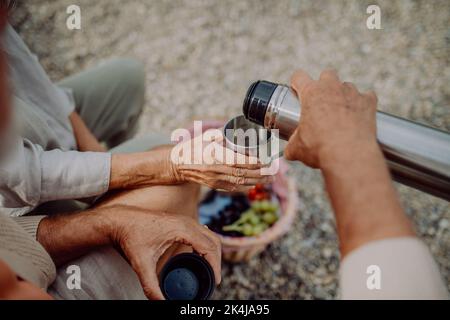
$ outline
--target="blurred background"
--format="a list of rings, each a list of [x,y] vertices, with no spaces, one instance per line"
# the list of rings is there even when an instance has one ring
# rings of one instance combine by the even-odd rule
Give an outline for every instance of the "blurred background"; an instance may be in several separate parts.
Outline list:
[[[309,0],[254,0],[250,1],[230,0],[131,0],[127,1],[115,0],[28,0],[19,1],[11,22],[55,81],[111,58],[120,56],[133,57],[145,63],[147,78],[146,108],[140,125],[140,134],[152,131],[170,132],[196,119],[226,119],[241,113],[242,100],[250,82],[260,79],[289,83],[290,76],[296,68],[303,68],[317,78],[323,68],[337,68],[342,80],[354,82],[361,90],[374,89],[379,96],[379,109],[450,131],[450,2],[446,0],[421,1]],[[224,266],[222,284],[213,297],[228,299],[330,299],[339,297],[338,277],[339,255],[334,220],[319,172],[297,164],[292,169],[297,178],[300,203],[297,220],[289,234],[269,247],[264,253],[245,264]],[[450,289],[450,206],[447,202],[397,184],[406,213],[413,219],[418,233],[428,244]],[[68,30],[66,26],[66,8],[74,3],[81,7],[82,30]],[[376,3],[381,9],[381,30],[369,30],[366,26],[367,6]]]

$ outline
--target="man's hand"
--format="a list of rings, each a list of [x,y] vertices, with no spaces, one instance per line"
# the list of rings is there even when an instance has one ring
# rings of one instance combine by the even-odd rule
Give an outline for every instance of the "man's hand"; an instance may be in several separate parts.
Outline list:
[[[414,232],[398,201],[383,155],[376,141],[376,111],[377,99],[373,91],[362,95],[352,83],[341,83],[335,71],[324,71],[318,81],[314,81],[304,71],[297,71],[292,78],[292,87],[296,92],[302,104],[301,122],[291,138],[285,151],[286,159],[299,160],[312,167],[321,169],[325,180],[327,190],[331,200],[335,214],[342,257],[352,250],[371,241],[392,237],[414,236]]]
[[[107,206],[78,213],[44,218],[38,226],[37,239],[52,257],[56,264],[60,265],[85,254],[97,247],[112,245],[121,249],[137,274],[147,297],[151,299],[163,299],[159,284],[156,268],[158,261],[168,248],[177,242],[190,246],[207,260],[213,269],[218,284],[221,279],[221,242],[215,234],[199,224],[192,218],[184,216],[150,211],[127,206]]]
[[[323,72],[318,81],[312,80],[308,74],[302,71],[298,71],[292,76],[291,86],[298,95],[302,105],[301,118],[300,124],[291,138],[285,152],[286,158],[290,160],[299,160],[312,167],[319,168],[332,164],[342,156],[346,156],[362,151],[362,148],[376,146],[376,128],[375,119],[377,103],[377,98],[374,92],[361,94],[352,83],[340,81],[335,71],[329,70]]]
[[[190,246],[208,261],[214,271],[216,283],[219,284],[221,280],[221,243],[219,237],[190,217],[172,214],[158,213],[153,213],[130,208],[133,212],[132,216],[125,210],[104,214],[111,222],[111,228],[112,242],[121,248],[140,279],[144,292],[149,299],[164,299],[160,289],[157,273],[157,263],[164,253],[174,244],[182,244]]]

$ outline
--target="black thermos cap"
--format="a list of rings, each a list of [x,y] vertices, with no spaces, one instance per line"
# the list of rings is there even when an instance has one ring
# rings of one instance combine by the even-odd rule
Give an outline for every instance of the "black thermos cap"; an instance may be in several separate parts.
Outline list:
[[[260,125],[264,126],[264,120],[267,107],[270,100],[278,84],[274,83],[260,80],[253,83],[249,88],[246,95],[243,106],[243,112],[245,117],[249,120]]]
[[[194,253],[182,253],[171,258],[162,269],[160,276],[160,285],[162,292],[167,300],[208,300],[214,291],[216,285],[215,282],[214,273],[208,262],[202,257]]]

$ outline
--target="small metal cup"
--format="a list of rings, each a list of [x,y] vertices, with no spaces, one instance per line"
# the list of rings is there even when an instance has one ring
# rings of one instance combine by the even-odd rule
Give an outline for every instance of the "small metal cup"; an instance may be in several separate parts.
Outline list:
[[[226,147],[238,153],[245,155],[259,158],[263,162],[270,162],[270,151],[272,135],[267,129],[246,119],[243,115],[230,119],[225,125],[223,129],[223,133],[226,145]]]

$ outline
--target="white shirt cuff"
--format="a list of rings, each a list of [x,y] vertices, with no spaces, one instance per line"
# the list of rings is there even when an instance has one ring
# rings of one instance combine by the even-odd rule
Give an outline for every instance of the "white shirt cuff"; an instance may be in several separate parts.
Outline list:
[[[67,151],[53,150],[42,153],[41,158],[41,192],[40,203],[54,200],[73,199],[78,199],[101,195],[107,191],[109,186],[111,159],[111,153]]]

